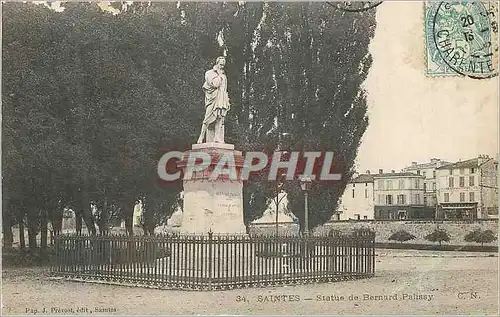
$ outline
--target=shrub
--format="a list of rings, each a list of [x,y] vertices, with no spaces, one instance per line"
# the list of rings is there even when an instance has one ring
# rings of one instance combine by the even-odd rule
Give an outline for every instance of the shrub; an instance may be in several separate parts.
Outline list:
[[[360,227],[353,230],[352,231],[350,235],[350,237],[358,237],[364,235],[375,234],[375,231],[370,228],[366,227]]]
[[[337,237],[342,237],[346,236],[341,232],[343,231],[336,229],[332,229],[329,233],[330,236]]]
[[[464,239],[466,242],[470,242],[481,243],[481,247],[483,247],[485,242],[486,243],[490,243],[496,240],[497,240],[497,236],[494,234],[492,230],[485,230],[477,229],[473,231],[471,231],[465,235]]]
[[[415,239],[417,237],[412,234],[404,230],[400,230],[398,231],[393,233],[388,239],[388,240],[393,241],[391,240],[398,241],[401,243],[411,240]]]
[[[438,242],[441,247],[442,242],[449,242],[450,240],[450,236],[445,229],[442,229],[436,228],[434,231],[426,236],[425,237],[426,240],[433,242]]]

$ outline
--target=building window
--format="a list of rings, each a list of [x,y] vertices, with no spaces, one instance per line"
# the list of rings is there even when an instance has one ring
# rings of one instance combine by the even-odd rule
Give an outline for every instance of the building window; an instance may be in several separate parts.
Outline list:
[[[452,188],[454,187],[454,178],[453,177],[449,177],[449,187]]]
[[[384,182],[383,180],[379,180],[378,182],[378,186],[379,190],[383,190],[384,188]]]
[[[406,211],[404,210],[400,211],[398,211],[398,218],[401,219],[406,219]]]
[[[352,189],[352,198],[356,197],[355,196],[355,189]]]
[[[417,175],[420,175],[420,170],[417,170]]]
[[[392,185],[392,181],[388,180],[390,181],[387,181],[387,189],[392,190],[393,189]]]
[[[419,179],[416,179],[415,182],[415,188],[418,189],[419,189]]]
[[[464,168],[460,168],[460,174],[464,174]]]
[[[387,195],[386,198],[386,204],[388,205],[392,205],[393,203],[392,195]]]
[[[433,171],[433,178],[436,178],[436,171]]]
[[[363,219],[365,219],[365,220],[369,218],[366,216],[364,216]]]
[[[368,183],[365,183],[365,187],[368,186]]]
[[[475,198],[474,196],[474,192],[469,192],[469,198],[470,202],[474,202]]]
[[[460,202],[465,202],[465,193],[460,193]]]
[[[416,203],[416,204],[420,204],[420,195],[418,194],[415,195]]]
[[[353,215],[355,216],[357,220],[360,220],[360,215],[358,214]]]
[[[405,195],[401,194],[399,195],[397,195],[397,204],[400,205],[405,205]]]
[[[436,184],[437,183],[433,182],[433,187],[432,185],[433,191],[436,191]]]
[[[428,198],[426,197],[424,197],[424,205],[427,206],[428,204]]]
[[[444,202],[449,202],[449,193],[444,193]]]
[[[379,205],[384,205],[384,199],[383,195],[379,195],[378,198],[379,196]]]
[[[449,171],[449,175],[453,175],[453,171],[451,168]]]
[[[368,198],[368,189],[365,189],[365,198]]]
[[[426,172],[424,172],[426,171],[422,172],[422,175],[425,179],[426,177]]]
[[[405,181],[403,180],[399,180],[399,189],[404,189],[405,185]]]
[[[475,178],[474,176],[470,176],[469,179],[469,186],[475,186],[474,182]]]
[[[459,178],[459,185],[460,187],[464,187],[465,185],[465,180],[463,176]]]
[[[470,170],[470,174],[474,174],[475,172],[475,168],[471,168]]]
[[[424,182],[423,185],[424,192],[427,191],[427,183]]]

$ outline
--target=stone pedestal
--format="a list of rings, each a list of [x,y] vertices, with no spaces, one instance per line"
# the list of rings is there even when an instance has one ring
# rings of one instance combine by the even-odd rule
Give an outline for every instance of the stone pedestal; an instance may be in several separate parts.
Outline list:
[[[211,230],[214,233],[246,234],[246,229],[243,218],[243,197],[242,190],[243,186],[240,175],[243,164],[243,157],[241,151],[234,151],[234,145],[221,143],[203,143],[193,145],[191,150],[184,153],[184,158],[179,163],[179,167],[185,172],[188,165],[188,156],[194,152],[203,152],[208,154],[211,158],[210,166],[203,171],[195,172],[190,179],[186,179],[185,174],[183,179],[184,193],[184,197],[182,217],[182,223],[180,229],[182,233],[207,233]],[[211,175],[219,160],[225,153],[234,156],[234,166],[237,173],[236,177],[231,178],[226,174],[221,175],[216,179],[211,179]]]

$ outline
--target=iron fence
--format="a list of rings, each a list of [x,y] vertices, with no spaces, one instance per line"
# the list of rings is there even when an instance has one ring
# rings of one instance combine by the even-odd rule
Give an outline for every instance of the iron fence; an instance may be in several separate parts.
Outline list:
[[[361,232],[354,236],[327,235],[323,236],[258,236],[236,235],[186,235],[126,236],[122,235],[92,236],[60,235],[55,238],[56,261],[51,269],[52,275],[77,280],[104,281],[118,283],[151,286],[163,288],[210,290],[255,286],[282,285],[323,282],[370,277],[374,275],[375,267],[374,236],[373,232]]]

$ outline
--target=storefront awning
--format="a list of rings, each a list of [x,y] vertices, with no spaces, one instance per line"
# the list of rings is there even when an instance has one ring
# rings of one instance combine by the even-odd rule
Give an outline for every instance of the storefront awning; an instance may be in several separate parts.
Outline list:
[[[442,208],[443,210],[458,209],[456,210],[461,209],[475,209],[476,207],[476,205],[471,205],[463,206],[465,205],[460,205],[458,206],[442,206]]]

